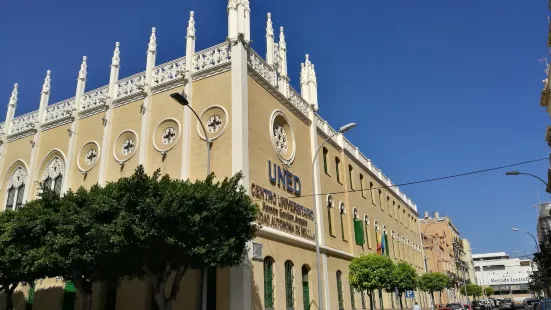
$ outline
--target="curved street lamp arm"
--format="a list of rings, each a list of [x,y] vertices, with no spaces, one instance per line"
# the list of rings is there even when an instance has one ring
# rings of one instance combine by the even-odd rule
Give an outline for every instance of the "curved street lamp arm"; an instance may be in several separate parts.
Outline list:
[[[539,244],[537,240],[533,234],[528,231],[524,230],[518,230],[524,232],[530,235],[533,239],[536,245],[536,247],[539,253]]]
[[[535,175],[527,173],[520,172],[517,174],[522,175],[526,175],[531,176],[538,179],[543,183],[546,185],[547,188],[548,184],[547,182],[546,182],[541,178]]]
[[[206,129],[202,121],[199,116],[196,112],[190,105],[186,105],[193,113],[196,117],[202,128],[205,138],[207,145],[207,175],[211,174],[210,173],[210,153],[211,143],[209,137],[208,137]]]

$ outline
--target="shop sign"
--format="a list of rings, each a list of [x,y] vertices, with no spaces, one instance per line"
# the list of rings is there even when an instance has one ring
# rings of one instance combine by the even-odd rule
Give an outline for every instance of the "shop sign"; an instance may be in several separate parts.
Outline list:
[[[513,275],[503,274],[499,274],[497,275],[488,275],[489,286],[490,285],[515,284],[527,283],[529,282],[529,278],[528,274],[519,274]]]

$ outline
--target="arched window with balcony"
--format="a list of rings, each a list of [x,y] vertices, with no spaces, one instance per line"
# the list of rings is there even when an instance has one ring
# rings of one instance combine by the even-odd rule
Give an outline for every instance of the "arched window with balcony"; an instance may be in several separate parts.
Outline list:
[[[333,225],[333,220],[332,222],[333,215],[334,203],[333,198],[331,195],[327,195],[326,199],[327,209],[328,226],[329,234],[332,236],[334,236]]]
[[[364,215],[365,232],[365,236],[368,249],[370,249],[372,248],[371,243],[369,231],[369,219],[368,215]]]
[[[60,157],[56,156],[48,163],[45,169],[44,174],[42,180],[42,188],[53,190],[56,194],[61,195],[65,168],[64,162]]]
[[[10,177],[7,184],[6,191],[6,201],[5,210],[14,210],[22,206],[23,202],[24,195],[25,189],[25,184],[27,177],[27,173],[26,169],[20,166],[15,169],[13,173]]]
[[[341,232],[342,240],[346,240],[345,233],[345,217],[344,215],[346,214],[344,202],[340,202],[339,207]]]

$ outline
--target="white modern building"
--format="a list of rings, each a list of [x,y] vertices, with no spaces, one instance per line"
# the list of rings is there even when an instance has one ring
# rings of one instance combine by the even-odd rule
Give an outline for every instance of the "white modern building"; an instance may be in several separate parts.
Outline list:
[[[483,287],[493,287],[496,297],[509,297],[519,301],[531,295],[528,286],[529,276],[535,267],[530,259],[512,258],[505,252],[498,252],[496,253],[472,254],[477,284]]]

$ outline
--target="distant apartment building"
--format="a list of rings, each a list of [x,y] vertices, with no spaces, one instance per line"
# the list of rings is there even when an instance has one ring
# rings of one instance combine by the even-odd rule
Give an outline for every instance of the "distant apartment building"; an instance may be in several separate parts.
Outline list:
[[[460,237],[459,231],[449,217],[441,217],[438,212],[434,212],[432,219],[426,211],[423,218],[420,221],[420,228],[426,260],[426,264],[428,272],[440,272],[449,276],[452,281],[452,288],[446,290],[442,292],[442,300],[438,296],[435,301],[437,304],[463,301],[465,298],[461,295],[459,290],[461,285],[468,282],[472,278],[469,272],[469,268],[474,271],[470,263],[471,249],[467,240],[463,241]]]
[[[504,252],[475,254],[474,253],[473,258],[475,269],[477,284],[484,287],[490,286],[494,289],[496,297],[509,297],[519,301],[531,296],[528,285],[529,276],[535,266],[530,259],[516,258],[512,258]]]
[[[476,278],[474,266],[474,263],[472,255],[472,249],[470,243],[467,239],[463,239],[461,240],[463,247],[464,251],[463,260],[467,266],[467,274],[466,281],[472,283],[476,283]]]

